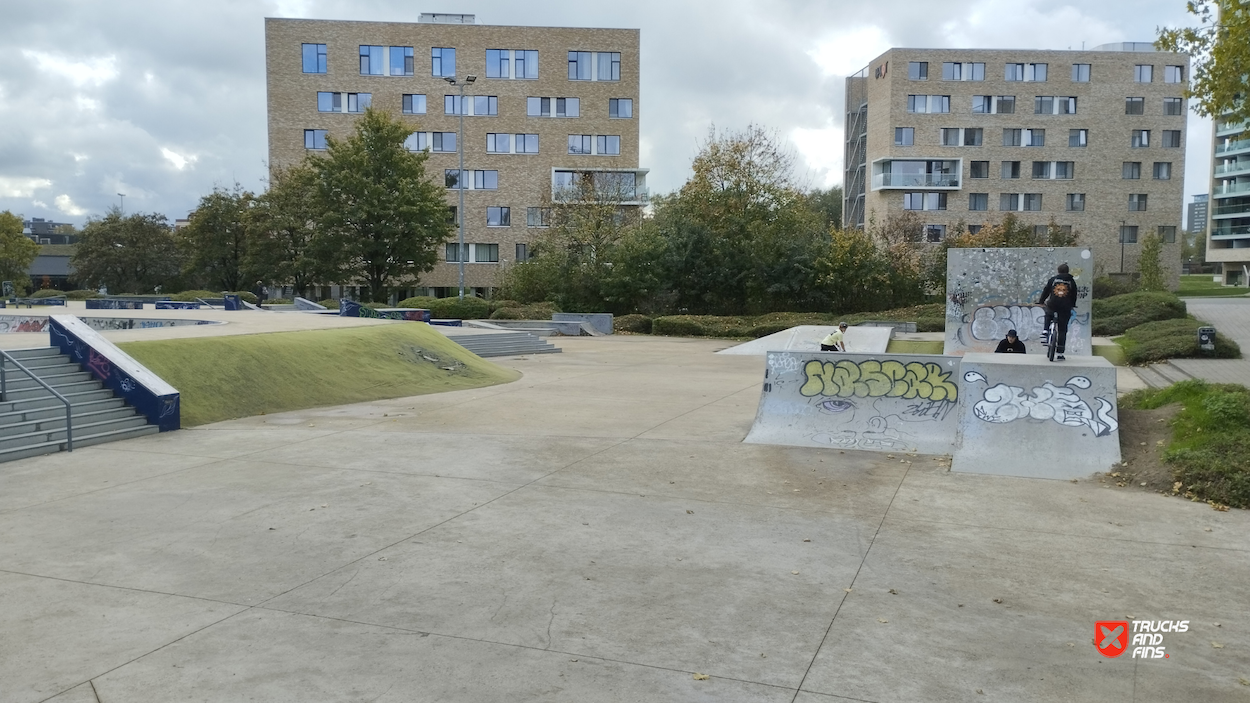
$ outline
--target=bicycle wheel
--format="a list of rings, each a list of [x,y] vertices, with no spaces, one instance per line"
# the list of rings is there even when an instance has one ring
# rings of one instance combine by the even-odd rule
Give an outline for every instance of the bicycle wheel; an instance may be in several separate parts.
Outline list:
[[[1049,336],[1047,350],[1048,361],[1054,362],[1058,343],[1058,339],[1057,322],[1052,322],[1049,329]]]

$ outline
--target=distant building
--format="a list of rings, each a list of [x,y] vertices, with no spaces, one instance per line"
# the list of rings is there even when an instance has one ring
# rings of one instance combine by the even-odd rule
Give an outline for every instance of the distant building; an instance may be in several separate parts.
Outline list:
[[[189,219],[185,218],[181,218],[179,219],[175,219],[173,227],[175,231],[181,230],[189,226]]]
[[[1193,195],[1193,201],[1187,207],[1187,216],[1186,220],[1188,232],[1192,233],[1205,234],[1207,225],[1209,194]]]
[[[1225,285],[1250,285],[1250,123],[1237,123],[1225,117],[1215,121],[1213,136],[1213,164],[1210,195],[1212,201],[1209,213],[1210,226],[1207,230],[1207,262],[1222,262]]]
[[[24,234],[38,244],[49,245],[56,245],[73,244],[77,242],[77,234],[73,225],[66,223],[58,223],[40,218],[33,218],[23,222]]]
[[[73,244],[46,244],[40,246],[39,254],[28,269],[28,273],[31,283],[36,290],[45,287],[61,290],[70,290],[70,276],[72,269],[70,262],[77,246]]]

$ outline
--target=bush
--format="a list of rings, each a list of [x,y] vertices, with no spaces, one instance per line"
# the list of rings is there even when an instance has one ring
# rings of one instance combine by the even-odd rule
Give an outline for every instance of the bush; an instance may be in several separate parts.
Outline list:
[[[284,298],[271,298],[266,301],[266,304],[275,305],[289,305],[293,304],[293,300]]]
[[[1129,329],[1115,341],[1123,347],[1129,364],[1140,365],[1175,358],[1241,358],[1239,344],[1217,332],[1214,352],[1203,351],[1198,346],[1197,329],[1207,324],[1191,318],[1149,322]]]
[[[340,308],[340,303],[339,299],[326,299],[320,301],[318,303],[329,310],[338,311]]]
[[[65,294],[68,300],[76,300],[97,299],[105,297],[96,291],[92,290],[84,290],[83,289],[70,291]]]
[[[214,292],[201,289],[184,291],[168,296],[169,300],[184,302],[194,302],[198,299],[220,299],[226,294],[239,295],[243,301],[253,304],[257,304],[258,300],[257,296],[249,291],[221,292]]]
[[[1110,336],[1122,334],[1130,328],[1154,321],[1186,318],[1187,312],[1185,303],[1173,294],[1164,292],[1135,292],[1092,301],[1093,335]]]
[[[560,311],[553,303],[545,302],[539,302],[526,305],[518,305],[514,307],[502,307],[490,314],[490,319],[521,320],[550,320],[553,314]]]
[[[415,309],[432,309],[432,305],[439,299],[429,296],[417,296],[410,298],[404,299],[398,302],[397,307]]]
[[[490,303],[484,299],[473,297],[467,297],[462,300],[457,297],[437,298],[425,296],[418,296],[400,301],[399,307],[426,309],[430,310],[432,318],[445,319],[487,319],[490,315]]]
[[[521,307],[524,305],[518,301],[505,299],[503,300],[495,300],[489,301],[492,314],[500,309]]]
[[[629,314],[614,318],[614,326],[615,330],[634,333],[648,334],[652,334],[652,318],[645,315],[637,314]]]
[[[666,316],[655,318],[652,322],[652,334],[671,336],[729,336],[727,335],[717,335],[699,319],[700,316],[693,316],[684,315],[680,316]]]
[[[1092,289],[1092,298],[1099,299],[1113,297],[1139,291],[1137,280],[1127,277],[1118,277],[1102,276],[1094,279]]]
[[[65,293],[61,291],[53,289],[41,289],[33,293],[28,297],[35,299],[39,299],[57,297],[64,297]]]

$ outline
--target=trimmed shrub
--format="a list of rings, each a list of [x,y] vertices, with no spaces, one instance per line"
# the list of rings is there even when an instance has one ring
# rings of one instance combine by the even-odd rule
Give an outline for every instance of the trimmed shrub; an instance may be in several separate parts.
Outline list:
[[[1175,358],[1241,358],[1239,344],[1217,332],[1214,352],[1205,352],[1198,347],[1197,329],[1207,323],[1191,318],[1156,321],[1136,326],[1126,331],[1124,335],[1115,340],[1124,348],[1127,361],[1134,366]]]
[[[652,318],[645,315],[637,314],[629,314],[614,318],[614,328],[619,331],[635,333],[648,334],[652,334]]]
[[[76,300],[97,299],[105,297],[97,291],[91,290],[84,290],[83,289],[70,291],[65,294],[68,300]]]
[[[340,307],[340,303],[339,299],[327,299],[319,301],[318,303],[329,310],[339,311]]]
[[[226,294],[239,295],[242,300],[249,303],[254,304],[258,304],[258,299],[256,295],[249,291],[217,292],[199,289],[185,291],[168,296],[170,300],[184,302],[194,302],[198,299],[217,299],[221,298]]]
[[[523,304],[517,301],[504,299],[505,300],[493,300],[489,301],[492,314],[500,309],[522,307]]]
[[[526,305],[518,305],[514,307],[502,307],[490,314],[490,319],[523,320],[550,320],[553,314],[560,311],[553,303],[545,302],[539,302]]]
[[[431,309],[433,304],[439,299],[429,296],[417,296],[399,301],[396,307],[416,309]]]
[[[1150,322],[1185,318],[1187,314],[1186,304],[1172,293],[1160,292],[1135,292],[1092,301],[1091,309],[1093,318],[1093,335],[1108,336],[1123,334],[1129,329]]]
[[[655,318],[652,322],[652,333],[657,335],[674,336],[713,336],[705,325],[701,324],[697,316],[682,315],[684,316],[667,316]]]
[[[28,297],[35,299],[39,299],[57,297],[65,297],[65,292],[53,289],[41,289],[33,293]]]
[[[480,298],[472,297],[467,297],[462,300],[457,297],[437,298],[425,296],[418,296],[400,301],[398,307],[426,309],[430,310],[433,318],[444,319],[485,319],[489,317],[491,307],[489,302]]]
[[[266,301],[266,304],[277,305],[289,305],[293,304],[293,300],[284,298],[271,298]]]
[[[1138,291],[1138,282],[1132,278],[1103,276],[1094,279],[1092,287],[1092,298],[1099,299],[1113,297]]]

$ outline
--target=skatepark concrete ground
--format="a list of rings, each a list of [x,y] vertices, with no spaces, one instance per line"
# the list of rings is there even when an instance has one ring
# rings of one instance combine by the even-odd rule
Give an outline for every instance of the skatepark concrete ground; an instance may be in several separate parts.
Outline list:
[[[1250,514],[1100,484],[952,474],[934,457],[742,444],[758,405],[764,358],[712,354],[733,342],[637,336],[560,339],[564,353],[499,361],[525,373],[516,383],[474,390],[249,418],[0,465],[0,700],[7,702],[274,701],[1141,701],[1245,701],[1250,689]],[[1188,632],[1163,635],[1168,659],[1103,658],[1092,645],[1095,620],[1190,620]],[[1048,461],[1063,448],[1021,448],[1004,462]]]

